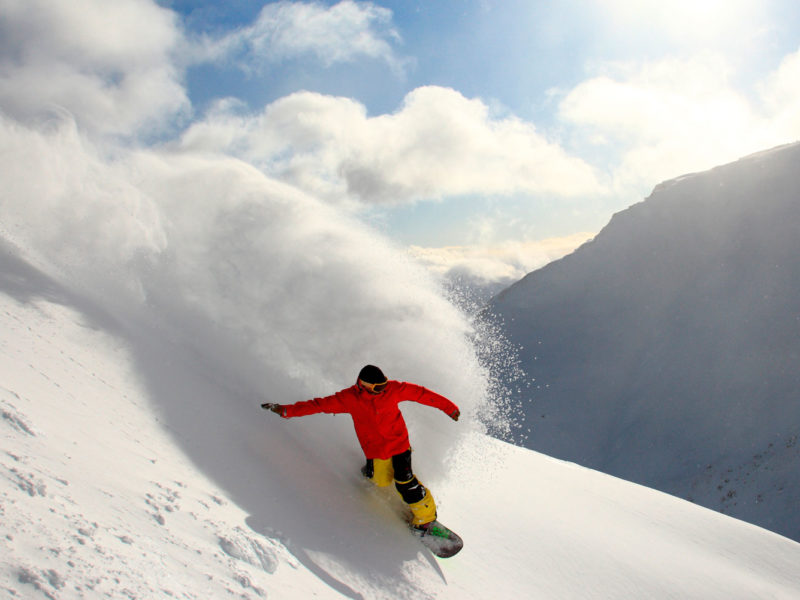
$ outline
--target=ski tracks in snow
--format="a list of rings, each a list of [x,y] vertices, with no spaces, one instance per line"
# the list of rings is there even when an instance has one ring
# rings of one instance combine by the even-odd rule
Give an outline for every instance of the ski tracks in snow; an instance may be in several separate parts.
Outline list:
[[[248,529],[244,513],[176,451],[157,415],[143,409],[149,401],[128,365],[125,348],[109,334],[87,325],[81,314],[64,305],[38,300],[20,303],[0,293],[0,555],[0,596],[11,598],[145,598],[168,597],[195,598],[238,598],[291,597],[301,566],[281,542]],[[310,589],[325,589],[311,576],[303,579]]]

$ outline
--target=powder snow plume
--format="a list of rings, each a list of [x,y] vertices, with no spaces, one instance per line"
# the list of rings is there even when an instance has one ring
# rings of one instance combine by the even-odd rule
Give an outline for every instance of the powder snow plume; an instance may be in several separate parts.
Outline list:
[[[348,214],[275,180],[236,158],[163,149],[110,149],[83,136],[70,116],[61,114],[35,126],[0,118],[3,187],[0,216],[6,237],[42,268],[89,297],[128,328],[193,333],[191,340],[180,340],[194,349],[198,362],[210,361],[228,375],[227,387],[255,406],[261,400],[291,402],[332,392],[352,384],[359,368],[367,363],[380,364],[391,378],[415,381],[452,398],[467,416],[480,411],[489,390],[488,375],[473,346],[473,328],[465,314],[448,301],[436,281],[404,252]],[[442,457],[453,442],[453,437],[430,449]],[[409,423],[424,428],[427,420],[411,415]]]
[[[359,369],[366,363],[380,364],[389,377],[423,384],[455,400],[465,416],[458,431],[484,429],[475,416],[489,414],[490,369],[475,348],[475,327],[464,310],[447,298],[441,284],[388,238],[365,225],[344,203],[325,201],[267,174],[262,168],[225,150],[191,149],[179,140],[191,120],[202,119],[188,99],[185,75],[197,49],[172,12],[151,2],[97,4],[89,0],[61,5],[35,0],[27,10],[0,0],[8,15],[0,24],[5,40],[0,67],[0,232],[26,259],[92,301],[138,339],[168,340],[190,350],[199,369],[224,374],[230,395],[219,402],[240,402],[256,408],[262,401],[291,402],[324,395],[353,384]],[[411,439],[431,438],[433,452],[442,458],[458,436],[415,436]],[[410,426],[425,428],[434,420],[412,408],[407,414]],[[76,28],[98,34],[75,41]]]

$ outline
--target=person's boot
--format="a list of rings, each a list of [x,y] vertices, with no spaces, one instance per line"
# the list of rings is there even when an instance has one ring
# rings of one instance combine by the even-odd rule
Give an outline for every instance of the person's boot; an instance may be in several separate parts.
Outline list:
[[[413,527],[420,529],[424,529],[436,519],[437,514],[437,510],[435,502],[429,491],[425,488],[425,493],[423,498],[416,502],[407,504],[412,513],[412,518],[411,523]]]
[[[365,465],[361,467],[361,472],[364,477],[368,479],[372,478],[374,474],[374,465],[372,459],[367,459]]]

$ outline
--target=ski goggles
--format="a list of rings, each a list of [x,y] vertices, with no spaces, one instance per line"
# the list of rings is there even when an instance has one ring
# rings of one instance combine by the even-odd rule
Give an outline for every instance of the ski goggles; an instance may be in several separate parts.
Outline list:
[[[364,389],[373,394],[378,394],[382,392],[385,388],[388,382],[386,381],[379,383],[368,383],[364,381],[359,379],[358,383],[361,388]]]

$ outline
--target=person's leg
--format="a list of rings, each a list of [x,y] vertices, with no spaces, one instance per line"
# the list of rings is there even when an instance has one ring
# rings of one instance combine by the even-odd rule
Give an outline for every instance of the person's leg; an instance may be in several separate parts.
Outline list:
[[[392,464],[394,472],[395,487],[412,512],[412,524],[419,526],[433,521],[436,517],[436,505],[431,493],[421,484],[413,473],[411,465],[411,448],[405,452],[392,457]]]
[[[394,479],[394,471],[391,459],[367,459],[365,466],[361,468],[362,474],[380,487],[385,487],[390,485]]]
[[[374,464],[373,459],[367,458],[365,465],[361,468],[361,472],[364,477],[368,479],[372,479],[374,472]]]

